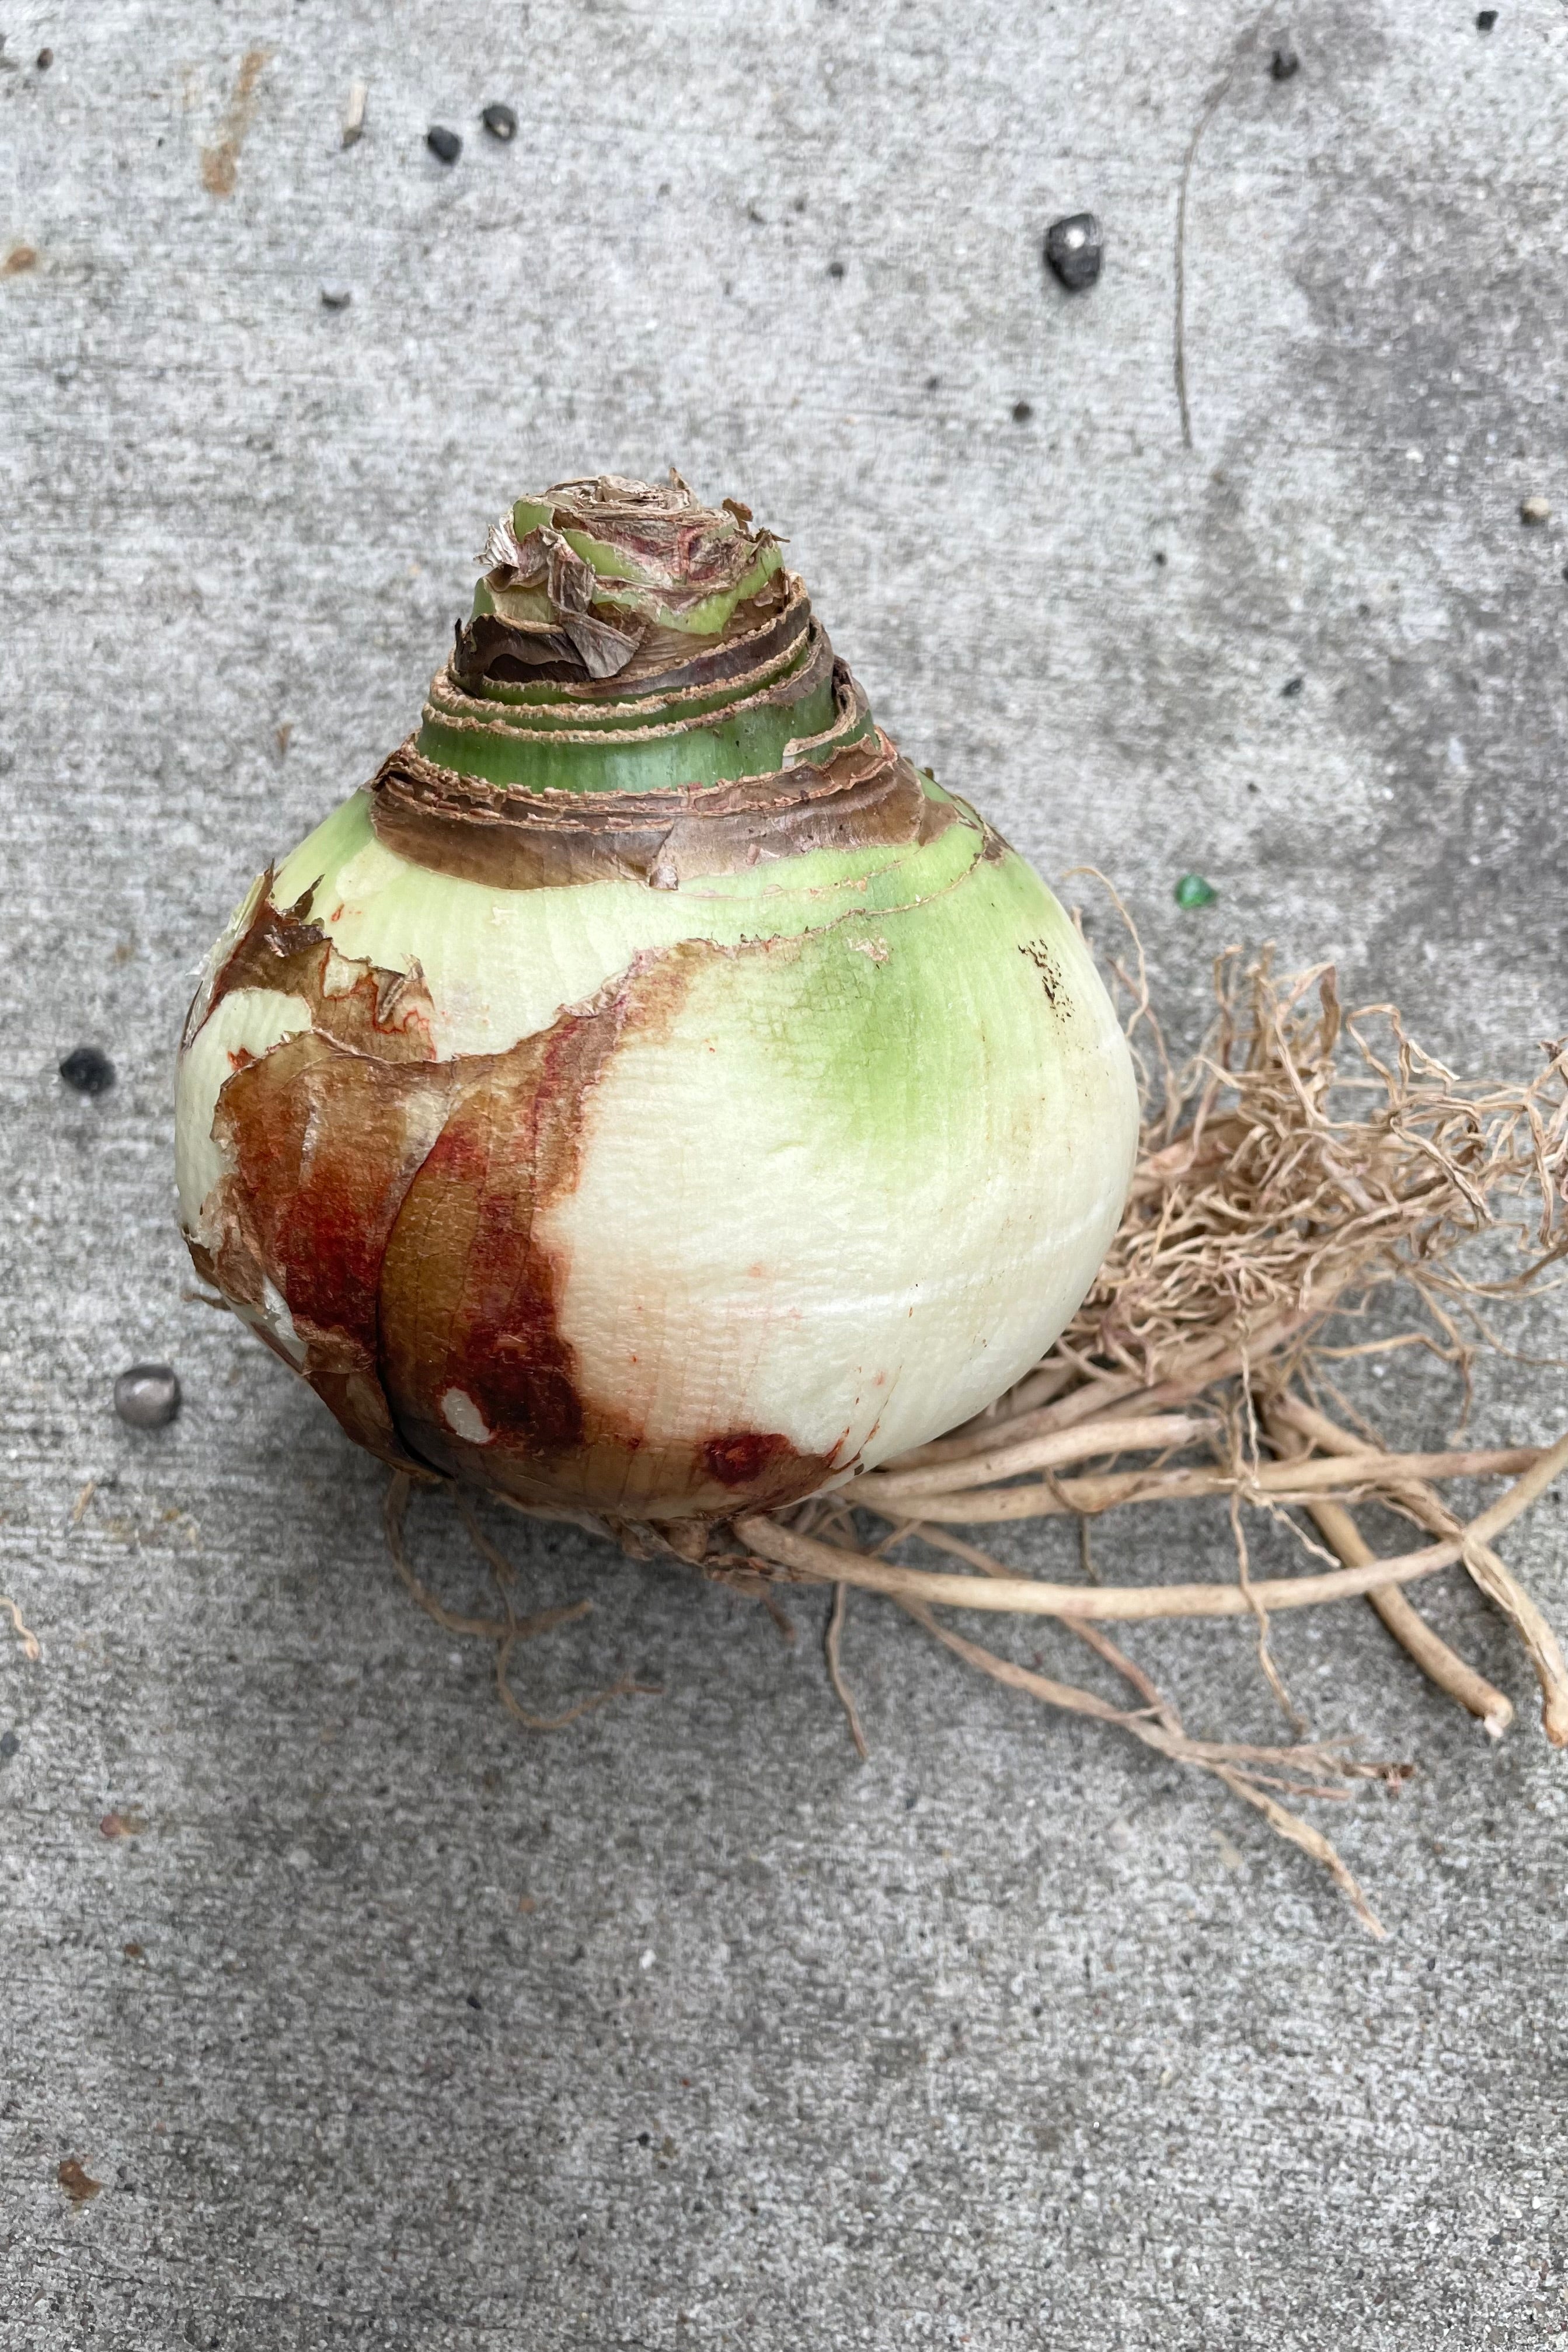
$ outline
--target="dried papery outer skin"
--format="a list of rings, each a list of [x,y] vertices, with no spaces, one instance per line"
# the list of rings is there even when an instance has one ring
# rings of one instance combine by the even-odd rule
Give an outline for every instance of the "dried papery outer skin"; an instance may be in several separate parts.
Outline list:
[[[731,505],[723,512],[704,509],[673,470],[668,484],[658,487],[606,477],[560,484],[538,499],[521,499],[489,528],[480,562],[484,573],[475,615],[494,615],[510,631],[510,654],[526,669],[532,662],[575,664],[591,680],[615,677],[648,655],[648,638],[697,642],[731,634],[747,607],[765,600],[781,561],[772,534],[748,530],[749,512]]]
[[[786,777],[742,778],[716,786],[689,786],[680,793],[508,794],[426,762],[411,744],[391,756],[370,785],[374,831],[386,845],[426,868],[519,890],[624,877],[663,889],[821,849],[856,850],[923,843],[960,818],[960,804],[929,782],[876,730],[819,764],[803,762]]]
[[[675,789],[778,773],[805,755],[791,747],[809,744],[819,760],[869,731],[869,716],[851,680],[836,678],[829,647],[818,638],[810,661],[797,673],[748,693],[736,684],[720,707],[699,716],[655,716],[628,710],[623,725],[616,710],[590,712],[573,705],[563,726],[558,711],[463,697],[443,671],[435,679],[416,741],[421,755],[458,772],[539,794],[557,791],[577,794]]]
[[[595,599],[695,635],[722,631],[737,606],[754,595],[781,563],[776,542],[768,532],[749,530],[750,514],[731,505],[724,511],[707,510],[673,472],[668,485],[653,486],[605,476],[559,484],[541,498],[517,499],[506,520],[514,546],[527,547],[536,533],[555,530],[595,575]],[[508,570],[506,545],[492,534],[493,550]]]
[[[458,626],[449,673],[462,690],[520,704],[558,702],[570,709],[657,695],[664,697],[746,676],[776,676],[802,659],[810,616],[809,600],[801,581],[779,571],[758,594],[734,609],[725,631],[700,635],[649,626],[630,662],[608,682],[583,676],[580,663],[501,619],[483,582],[476,592],[474,616]]]
[[[491,530],[477,614],[432,689],[422,730],[249,894],[209,958],[182,1051],[178,1129],[183,1222],[197,1265],[364,1444],[390,1464],[629,1523],[695,1528],[820,1492],[977,1412],[1043,1353],[1084,1295],[1120,1217],[1137,1141],[1128,1051],[1084,943],[1040,881],[973,811],[899,755],[745,510],[711,514],[688,493],[605,481],[561,486]]]
[[[312,1017],[310,1001],[279,987],[234,989],[203,1021],[179,1060],[176,1103],[176,1179],[182,1220],[187,1233],[200,1235],[202,1206],[225,1172],[225,1156],[212,1131],[219,1089],[236,1071],[267,1055],[288,1038],[310,1028]]]
[[[379,1293],[386,1248],[411,1182],[443,1133],[458,1066],[380,1061],[345,1048],[312,1029],[238,1072],[224,1087],[215,1124],[219,1144],[236,1172],[221,1182],[205,1220],[212,1275],[226,1296],[249,1309],[264,1338],[279,1340],[274,1290],[287,1300],[289,1338],[305,1352],[297,1363],[353,1438],[398,1468],[423,1468],[400,1439],[378,1368]]]
[[[699,937],[729,947],[760,938],[787,938],[851,919],[873,929],[881,914],[947,892],[996,840],[963,803],[941,796],[952,822],[910,840],[801,852],[773,862],[742,860],[674,890],[651,888],[637,875],[580,881],[574,887],[520,889],[426,868],[406,859],[378,836],[365,793],[345,801],[279,868],[273,893],[289,900],[313,884],[321,921],[342,958],[395,971],[420,968],[431,1037],[439,1055],[498,1052],[550,1025],[563,1007],[588,1001],[639,952]]]

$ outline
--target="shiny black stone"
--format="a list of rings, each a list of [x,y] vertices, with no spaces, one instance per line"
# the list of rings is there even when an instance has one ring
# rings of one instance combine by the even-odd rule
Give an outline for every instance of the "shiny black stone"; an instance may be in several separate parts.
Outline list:
[[[117,1377],[114,1387],[114,1408],[120,1419],[132,1428],[150,1430],[166,1426],[176,1417],[182,1403],[181,1385],[174,1370],[167,1365],[142,1364],[132,1366]]]
[[[461,152],[462,141],[459,135],[448,128],[439,125],[432,125],[426,132],[426,146],[443,163],[449,165],[457,161]]]
[[[1046,231],[1044,258],[1060,285],[1070,293],[1088,289],[1099,280],[1103,257],[1103,235],[1096,215],[1086,212],[1055,220]]]
[[[485,130],[500,142],[509,142],[514,137],[517,128],[517,120],[514,110],[505,103],[496,102],[486,106],[482,110],[480,118]]]
[[[59,1077],[74,1091],[90,1097],[99,1097],[108,1092],[115,1083],[116,1074],[113,1064],[99,1047],[82,1045],[66,1055],[58,1065]]]

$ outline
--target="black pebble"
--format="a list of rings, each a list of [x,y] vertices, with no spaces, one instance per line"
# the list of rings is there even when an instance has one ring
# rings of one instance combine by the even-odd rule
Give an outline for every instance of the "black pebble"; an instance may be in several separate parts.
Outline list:
[[[114,1409],[119,1418],[130,1427],[150,1430],[166,1426],[177,1416],[182,1402],[180,1383],[174,1370],[167,1365],[142,1364],[133,1366],[117,1377],[114,1386]]]
[[[430,151],[445,164],[453,164],[461,153],[462,142],[460,136],[450,129],[440,125],[432,125],[427,131],[426,142]]]
[[[842,279],[845,275],[845,265],[840,261],[836,260],[827,265],[827,275],[834,279]]]
[[[99,1097],[108,1092],[115,1085],[116,1072],[109,1057],[97,1046],[80,1045],[66,1055],[58,1064],[58,1075],[72,1090],[89,1097]]]
[[[1299,696],[1303,690],[1305,681],[1303,676],[1297,676],[1286,680],[1280,690],[1281,696],[1286,698],[1292,698]]]
[[[1034,413],[1031,404],[1024,400],[1019,400],[1014,405],[1011,413],[1014,423],[1024,424],[1031,420]]]
[[[480,118],[485,130],[500,142],[509,142],[514,137],[517,128],[517,119],[513,110],[504,103],[497,102],[485,106]]]
[[[479,2011],[482,2005],[479,1997],[475,1993],[471,1991],[465,1996],[467,2004],[471,2010]]]
[[[16,1732],[8,1730],[4,1735],[0,1735],[0,1761],[9,1762],[18,1751],[20,1743]]]
[[[1074,292],[1091,288],[1100,278],[1103,256],[1103,236],[1097,216],[1086,212],[1055,220],[1047,230],[1044,246],[1044,259],[1064,289]]]
[[[1272,54],[1269,69],[1271,77],[1276,82],[1284,82],[1294,77],[1300,68],[1300,58],[1289,47],[1281,46],[1275,48]]]
[[[646,2131],[637,2134],[637,2141],[639,2146],[647,2147],[651,2141],[651,2135]]]
[[[1476,19],[1477,29],[1484,33],[1489,33],[1495,26],[1500,12],[1494,8],[1479,11]]]
[[[53,64],[53,49],[47,47],[40,49],[37,56],[36,64],[38,70],[47,70]]]

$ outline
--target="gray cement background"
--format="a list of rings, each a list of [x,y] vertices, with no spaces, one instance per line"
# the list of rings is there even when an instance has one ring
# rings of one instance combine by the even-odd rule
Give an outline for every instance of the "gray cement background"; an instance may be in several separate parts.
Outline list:
[[[1324,0],[1254,14],[1214,1],[585,1],[571,5],[11,0],[0,89],[0,860],[4,1478],[0,1580],[45,1643],[36,1666],[0,1629],[0,2347],[882,2346],[1363,2349],[1531,2345],[1565,2332],[1564,1761],[1543,1746],[1523,1664],[1468,1588],[1428,1587],[1435,1620],[1519,1701],[1521,1722],[1497,1749],[1426,1688],[1360,1606],[1286,1622],[1278,1646],[1323,1732],[1352,1726],[1422,1769],[1398,1804],[1367,1795],[1330,1823],[1394,1931],[1373,1948],[1303,1862],[1210,1790],[976,1681],[867,1603],[846,1643],[874,1753],[858,1767],[821,1674],[814,1601],[791,1653],[752,1607],[551,1532],[528,1544],[530,1589],[597,1608],[527,1660],[532,1693],[557,1697],[634,1666],[664,1688],[530,1742],[493,1704],[485,1650],[440,1634],[392,1582],[378,1537],[379,1475],[244,1334],[192,1303],[172,1214],[170,1055],[195,961],[240,888],[400,739],[468,593],[483,524],[516,490],[579,470],[680,468],[777,525],[887,722],[1053,875],[1092,859],[1129,893],[1179,1030],[1197,1021],[1208,956],[1233,937],[1340,961],[1352,995],[1392,993],[1447,1059],[1521,1076],[1563,1019],[1568,9],[1503,0],[1489,35],[1459,0]],[[1199,1729],[1278,1734],[1243,1635],[1215,1625],[1137,1641]],[[1183,154],[1225,75],[1191,177],[1186,306],[1193,448],[1183,447],[1172,376],[1173,236]],[[110,1416],[112,1373],[149,1354],[178,1364],[189,1402],[171,1432],[138,1437]],[[1562,1371],[1493,1370],[1474,1424],[1488,1437],[1563,1425]],[[1224,1573],[1210,1521],[1103,1540],[1107,1573]],[[1101,286],[1068,300],[1039,267],[1045,223],[1088,205],[1107,225]],[[1447,1384],[1406,1357],[1364,1391],[1402,1438],[1449,1425]],[[1562,1514],[1546,1507],[1509,1545],[1560,1625],[1568,1615]],[[247,49],[267,50],[228,196],[203,185]],[[66,1095],[54,1064],[84,1039],[112,1053],[121,1083],[101,1104]],[[468,1575],[436,1507],[417,1518],[421,1556],[456,1600]],[[353,78],[371,85],[364,141],[343,152],[337,121]],[[1171,886],[1191,866],[1218,887],[1214,908],[1181,915]],[[105,2187],[76,2211],[55,2179],[70,2155]],[[478,129],[492,97],[522,118],[510,148]],[[422,146],[432,119],[465,134],[451,171]]]

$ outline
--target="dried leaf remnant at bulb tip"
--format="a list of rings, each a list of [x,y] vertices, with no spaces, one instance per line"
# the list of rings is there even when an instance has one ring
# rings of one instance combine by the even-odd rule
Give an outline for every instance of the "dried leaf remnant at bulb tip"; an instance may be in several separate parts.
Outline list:
[[[777,541],[767,530],[750,531],[751,510],[731,499],[719,510],[705,509],[675,470],[663,487],[607,475],[557,484],[538,499],[520,499],[489,530],[479,562],[484,576],[475,614],[494,614],[516,633],[513,657],[526,664],[576,657],[594,679],[615,677],[626,670],[655,628],[698,639],[721,640],[733,633],[740,606],[763,595],[781,567]]]

